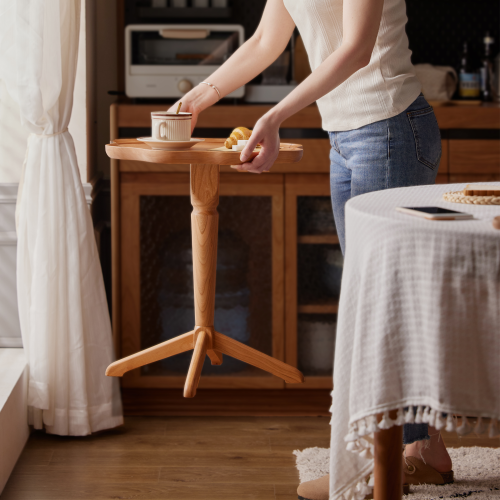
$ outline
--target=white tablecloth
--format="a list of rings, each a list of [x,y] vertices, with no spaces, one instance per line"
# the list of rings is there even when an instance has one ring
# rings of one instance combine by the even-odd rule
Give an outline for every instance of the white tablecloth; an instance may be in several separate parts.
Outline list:
[[[465,434],[472,431],[497,436],[500,416],[500,231],[493,228],[491,220],[500,214],[500,206],[478,206],[448,203],[441,198],[444,192],[462,190],[465,184],[401,188],[371,193],[353,198],[346,206],[346,252],[339,309],[332,400],[331,476],[330,499],[362,499],[370,490],[364,479],[373,471],[371,435],[379,429],[414,422],[426,422],[438,428]],[[474,214],[474,220],[456,221],[431,221],[395,212],[397,206],[437,206]],[[491,418],[487,426],[480,418],[474,429],[466,418],[458,429],[454,415]],[[398,420],[390,420],[388,411],[398,409]],[[375,416],[382,413],[384,417],[378,425]],[[411,407],[417,407],[416,418]]]

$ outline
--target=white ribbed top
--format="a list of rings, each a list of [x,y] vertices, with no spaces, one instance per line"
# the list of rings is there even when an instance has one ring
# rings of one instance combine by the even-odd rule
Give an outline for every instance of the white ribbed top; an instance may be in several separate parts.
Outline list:
[[[407,108],[418,96],[421,90],[421,84],[417,79],[410,59],[411,53],[408,47],[408,40],[405,30],[405,25],[407,21],[405,0],[385,0],[379,31],[369,64],[355,73],[346,81],[317,101],[322,120],[322,127],[328,131],[343,131],[355,129],[374,122],[395,116]],[[301,35],[309,58],[311,69],[315,69],[341,45],[343,36],[343,0],[283,0]]]

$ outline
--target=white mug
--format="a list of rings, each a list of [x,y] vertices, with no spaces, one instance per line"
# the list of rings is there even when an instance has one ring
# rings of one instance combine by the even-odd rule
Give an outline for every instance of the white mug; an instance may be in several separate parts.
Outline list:
[[[159,111],[151,113],[152,125],[152,137],[157,140],[166,141],[189,141],[191,137],[191,125],[192,113],[182,112],[177,114],[173,112],[163,112]]]

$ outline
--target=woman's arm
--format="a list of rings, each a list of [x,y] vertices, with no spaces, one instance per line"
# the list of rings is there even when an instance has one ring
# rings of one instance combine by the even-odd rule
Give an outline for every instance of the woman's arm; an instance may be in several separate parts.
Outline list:
[[[335,51],[294,90],[260,119],[255,126],[249,142],[240,155],[241,161],[245,161],[250,155],[256,145],[259,143],[264,147],[256,158],[251,162],[235,167],[239,170],[244,170],[257,173],[269,170],[276,159],[279,149],[279,126],[286,119],[334,89],[346,80],[357,71],[369,63],[376,40],[380,24],[384,0],[343,0],[343,39],[341,47]]]
[[[224,64],[208,77],[207,81],[216,86],[223,97],[245,84],[259,74],[277,59],[287,46],[294,29],[295,25],[284,5],[282,0],[268,0],[259,25],[254,35],[239,48]],[[205,85],[198,85],[182,97],[182,111],[188,111],[193,113],[192,127],[194,128],[199,113],[218,101],[219,97],[215,90]],[[177,102],[169,109],[176,110]]]

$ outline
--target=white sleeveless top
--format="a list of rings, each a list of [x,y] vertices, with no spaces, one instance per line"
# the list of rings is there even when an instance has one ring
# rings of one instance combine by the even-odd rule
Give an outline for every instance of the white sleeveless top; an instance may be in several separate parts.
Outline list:
[[[323,129],[330,131],[345,131],[359,128],[365,125],[395,116],[406,109],[421,93],[421,84],[416,78],[414,68],[410,60],[411,52],[408,47],[408,40],[405,30],[405,25],[407,21],[405,0],[384,0],[383,11],[379,31],[369,64],[358,71],[343,83],[317,101],[322,120]],[[309,59],[311,70],[315,69],[341,45],[343,36],[343,0],[284,0],[284,4],[294,21],[302,37]]]

